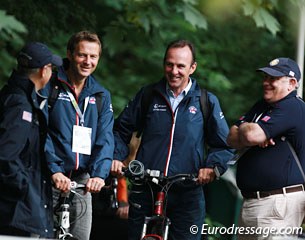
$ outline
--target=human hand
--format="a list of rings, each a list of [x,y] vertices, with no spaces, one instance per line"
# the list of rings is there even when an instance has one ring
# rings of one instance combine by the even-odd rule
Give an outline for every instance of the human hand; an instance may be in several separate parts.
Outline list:
[[[125,168],[125,165],[123,164],[124,163],[118,160],[113,160],[112,163],[111,169],[111,173],[115,176],[121,176],[122,174],[122,170],[124,166]]]
[[[275,143],[273,139],[271,138],[269,139],[268,139],[263,142],[258,144],[259,147],[264,148],[268,147],[269,145],[273,145],[271,146],[275,145]]]
[[[116,214],[119,218],[124,219],[128,219],[129,206],[128,205],[126,206],[122,206],[117,209]]]
[[[198,179],[198,183],[201,184],[206,184],[212,182],[215,178],[216,176],[214,170],[211,168],[202,168],[199,170]]]
[[[95,177],[93,178],[89,178],[86,184],[86,192],[96,193],[100,192],[101,188],[104,187],[105,183],[103,179],[99,177]]]
[[[67,177],[61,172],[57,172],[51,176],[51,178],[55,186],[55,188],[63,192],[67,192],[70,191],[70,186],[71,180]]]

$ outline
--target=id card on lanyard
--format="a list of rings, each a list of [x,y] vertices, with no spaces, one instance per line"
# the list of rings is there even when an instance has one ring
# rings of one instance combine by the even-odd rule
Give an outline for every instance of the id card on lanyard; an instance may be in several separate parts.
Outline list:
[[[91,142],[92,128],[89,128],[81,126],[74,125],[73,128],[72,148],[72,152],[75,152],[88,155],[91,155]]]
[[[84,112],[82,113],[72,93],[71,93],[66,85],[63,86],[68,94],[72,104],[74,107],[80,119],[80,122],[81,126],[75,125],[73,126],[72,147],[72,152],[84,154],[89,155],[91,155],[91,144],[92,128],[84,127],[84,118],[86,109],[88,105],[89,100],[89,96],[85,98]]]

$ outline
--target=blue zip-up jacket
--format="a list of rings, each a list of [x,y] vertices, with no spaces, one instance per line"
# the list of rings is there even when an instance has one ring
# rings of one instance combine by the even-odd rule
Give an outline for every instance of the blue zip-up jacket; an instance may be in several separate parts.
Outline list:
[[[49,136],[47,139],[46,148],[48,165],[52,173],[62,172],[68,175],[73,171],[76,173],[88,172],[91,177],[98,177],[105,179],[109,174],[110,169],[113,156],[114,145],[113,130],[113,113],[110,92],[97,83],[91,74],[87,79],[84,87],[78,99],[71,85],[70,85],[63,67],[60,67],[58,73],[56,81],[60,81],[59,88],[59,95],[53,107],[49,112]],[[64,89],[63,85],[66,85],[74,96],[81,110],[85,117],[84,127],[92,128],[91,143],[91,155],[88,155],[72,152],[72,147],[73,125],[79,125],[79,118],[66,90]],[[102,92],[102,103],[100,115],[96,103],[97,100],[96,95]],[[45,94],[49,96],[52,85],[51,82],[44,88]],[[89,101],[85,111],[84,110],[85,100],[89,95]]]
[[[197,174],[200,168],[208,167],[212,168],[217,166],[222,174],[227,168],[227,162],[232,156],[232,152],[226,143],[226,139],[229,129],[216,96],[209,92],[207,93],[211,108],[211,114],[207,123],[204,123],[203,115],[201,111],[200,102],[200,88],[194,79],[192,79],[192,86],[190,90],[180,103],[176,111],[173,113],[166,91],[166,80],[164,78],[153,87],[152,101],[149,106],[145,119],[143,132],[140,146],[137,153],[137,159],[143,163],[145,168],[163,171],[165,175],[173,175],[181,173],[193,173]],[[115,122],[114,132],[115,134],[116,146],[114,159],[123,160],[128,153],[127,145],[130,141],[132,133],[141,129],[142,115],[144,111],[142,107],[143,94],[145,88],[142,88],[124,110]],[[205,138],[205,133],[209,148],[206,159],[204,144]],[[203,124],[208,124],[207,133],[203,132]]]
[[[50,175],[45,158],[44,151],[44,147],[47,130],[47,121],[42,111],[40,110],[36,93],[34,89],[34,85],[28,78],[13,72],[7,84],[1,91],[0,100],[1,104],[0,125],[0,193],[0,228],[4,228],[10,226],[31,233],[37,234],[44,238],[49,238],[53,237],[53,216],[52,193]]]

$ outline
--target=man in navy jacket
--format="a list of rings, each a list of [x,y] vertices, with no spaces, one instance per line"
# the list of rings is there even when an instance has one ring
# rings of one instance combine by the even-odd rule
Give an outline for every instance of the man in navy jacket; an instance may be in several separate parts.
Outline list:
[[[43,238],[51,238],[53,235],[53,219],[52,192],[49,172],[47,166],[44,151],[44,147],[47,130],[47,122],[41,109],[45,106],[46,100],[36,92],[44,87],[50,79],[52,72],[52,65],[58,66],[62,64],[62,60],[59,56],[53,55],[46,45],[36,42],[32,42],[27,44],[19,53],[17,59],[18,63],[17,70],[13,72],[8,82],[1,91],[0,96],[0,185],[1,192],[0,197],[0,235],[27,236],[39,236]]]
[[[58,86],[58,94],[57,99],[49,112],[49,137],[46,144],[47,154],[47,159],[52,175],[52,179],[56,189],[62,192],[69,192],[71,180],[86,184],[85,194],[81,189],[79,193],[83,195],[87,207],[85,213],[83,207],[78,199],[74,198],[70,208],[72,219],[71,232],[76,238],[84,240],[89,240],[92,221],[92,212],[91,193],[98,193],[105,184],[105,180],[109,174],[110,169],[113,156],[114,142],[113,137],[113,114],[110,93],[96,81],[92,74],[96,69],[102,50],[102,45],[97,35],[88,31],[82,31],[73,35],[70,39],[67,46],[67,59],[64,59],[64,65],[59,70],[54,81],[52,79],[46,89],[51,95],[53,85]],[[54,190],[54,203],[57,202],[59,192]],[[84,213],[81,218],[77,216],[81,213]]]
[[[187,187],[180,185],[174,185],[168,196],[167,214],[171,221],[169,239],[176,240],[180,239],[197,240],[201,238],[201,227],[204,221],[205,213],[205,202],[201,184],[207,184],[215,179],[215,171],[220,174],[226,171],[228,162],[232,154],[226,143],[226,138],[229,130],[225,119],[216,96],[208,91],[208,99],[211,113],[206,123],[201,112],[200,100],[201,90],[196,80],[189,77],[197,68],[194,47],[189,41],[179,40],[169,44],[164,57],[164,78],[152,86],[152,98],[146,111],[142,106],[145,92],[145,87],[140,90],[124,110],[115,123],[114,128],[116,147],[114,159],[123,160],[127,151],[127,146],[134,131],[143,131],[141,142],[136,159],[142,162],[146,169],[160,170],[166,177],[181,173],[189,173],[198,174],[198,185]],[[139,194],[131,192],[130,198],[129,225],[129,239],[133,240],[140,239],[141,232],[145,216],[151,215],[151,199],[149,190],[144,187]],[[120,161],[114,161],[111,171],[120,173],[123,165]],[[195,224],[198,228],[198,232],[192,234],[189,229]],[[205,138],[210,148],[205,154]],[[207,124],[207,132],[204,132],[204,124]],[[133,203],[137,204],[142,207],[137,209]]]

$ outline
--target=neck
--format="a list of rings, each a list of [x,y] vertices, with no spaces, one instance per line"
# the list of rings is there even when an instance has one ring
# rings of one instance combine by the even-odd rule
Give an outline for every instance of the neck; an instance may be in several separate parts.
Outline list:
[[[69,80],[71,83],[72,87],[74,87],[74,90],[77,96],[77,98],[80,94],[85,84],[86,80],[86,78],[77,78],[77,76],[70,71],[67,71],[67,75]]]

